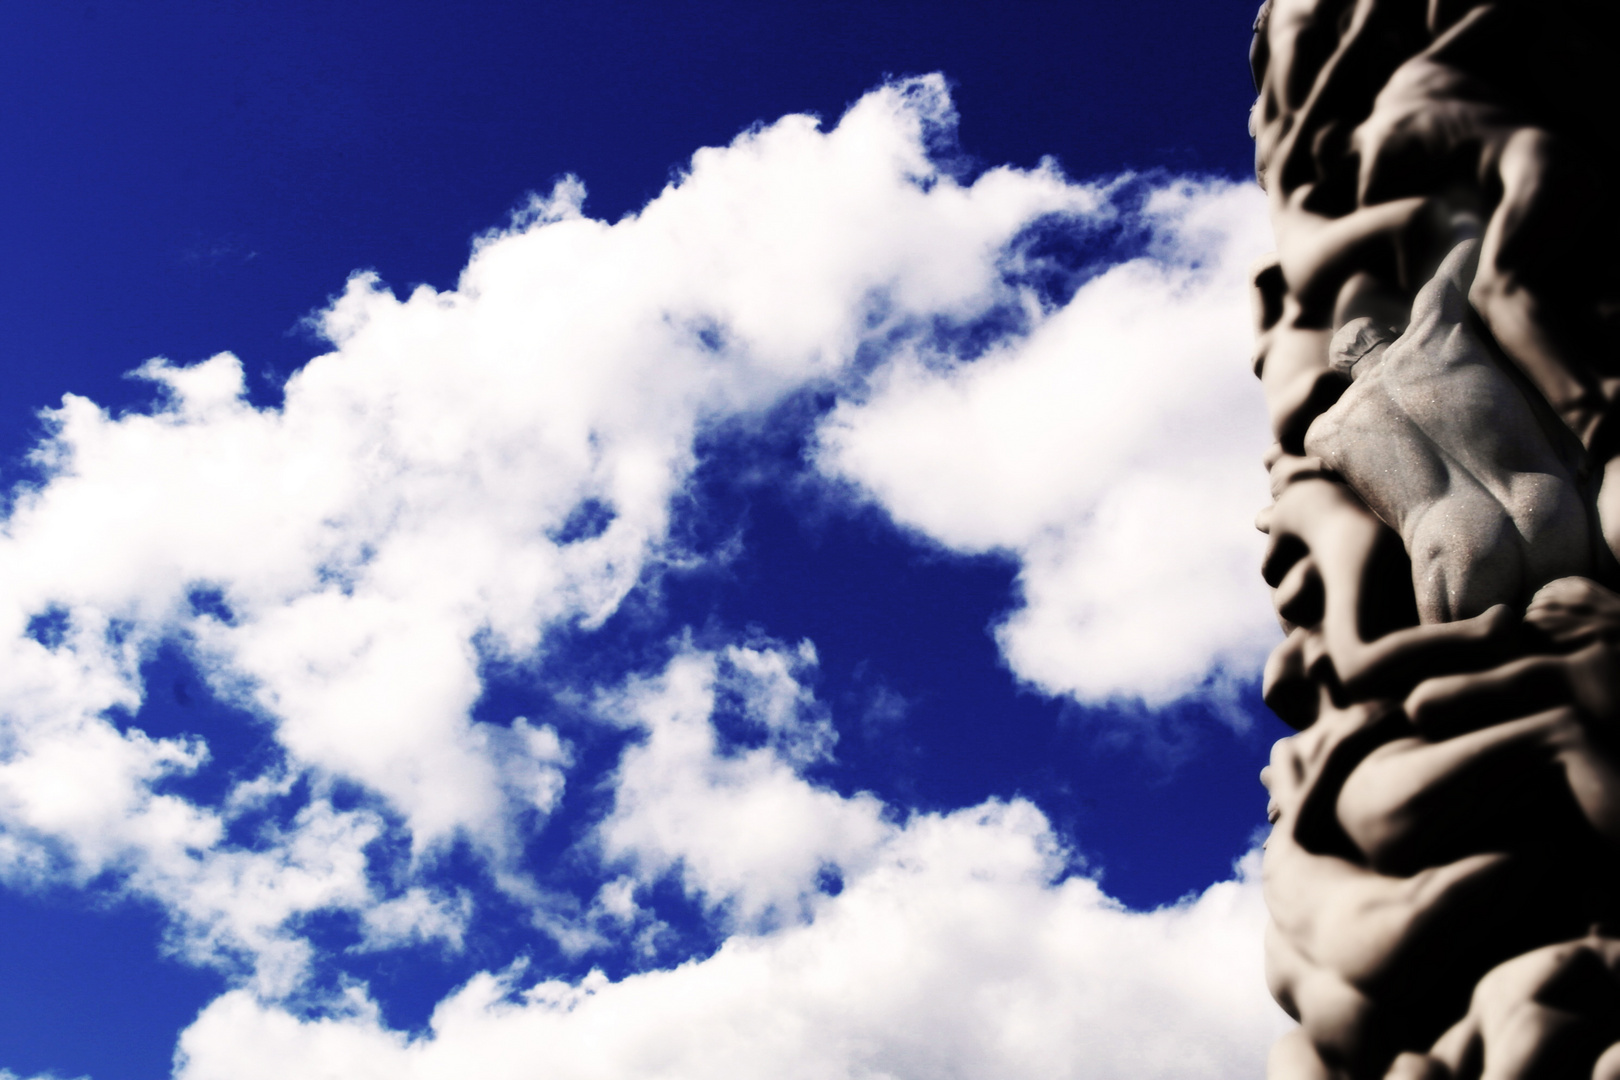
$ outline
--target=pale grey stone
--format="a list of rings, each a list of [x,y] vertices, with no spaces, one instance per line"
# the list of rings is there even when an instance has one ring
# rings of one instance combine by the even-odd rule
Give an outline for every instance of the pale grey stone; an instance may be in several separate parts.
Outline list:
[[[1305,448],[1342,476],[1376,514],[1400,534],[1411,557],[1418,612],[1425,623],[1473,617],[1500,602],[1521,608],[1535,590],[1555,578],[1591,574],[1593,529],[1576,478],[1523,391],[1481,335],[1467,298],[1477,260],[1478,241],[1457,244],[1433,279],[1417,295],[1406,331],[1392,341],[1364,318],[1345,325],[1332,340],[1333,366],[1354,378],[1351,387],[1307,430]]]

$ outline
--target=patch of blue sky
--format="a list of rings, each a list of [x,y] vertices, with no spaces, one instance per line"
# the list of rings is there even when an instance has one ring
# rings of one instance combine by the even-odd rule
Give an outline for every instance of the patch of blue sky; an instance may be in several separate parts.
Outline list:
[[[208,672],[199,669],[184,640],[170,637],[153,643],[139,670],[143,693],[138,711],[114,708],[109,716],[122,728],[136,727],[151,737],[201,741],[207,748],[207,756],[196,769],[171,774],[160,780],[158,790],[175,793],[201,806],[219,807],[236,785],[274,772],[284,766],[285,756],[268,719],[235,703],[223,701],[210,689]],[[291,789],[229,820],[232,842],[251,844],[253,833],[266,823],[284,824],[309,800],[308,779],[295,777]]]
[[[165,934],[166,914],[151,905],[68,888],[21,890],[14,887],[0,890],[0,972],[0,1047],[4,1048],[6,1066],[22,1076],[38,1075],[147,1078],[167,1076],[173,1059],[175,1032],[192,1021],[200,1008],[226,988],[227,980],[218,971],[185,963],[161,953],[157,946]]]
[[[1218,877],[1247,845],[1261,817],[1256,777],[1282,727],[1259,702],[1257,680],[1245,680],[1235,708],[1253,724],[1237,731],[1217,705],[1193,700],[1150,712],[1126,704],[1082,706],[1023,688],[1007,668],[990,630],[1016,601],[1016,567],[1004,555],[960,556],[900,530],[874,507],[848,501],[792,471],[797,445],[780,433],[710,448],[689,489],[694,502],[683,512],[708,522],[708,533],[737,533],[736,556],[721,568],[666,574],[660,584],[672,622],[762,631],[786,642],[810,640],[818,655],[815,693],[828,704],[840,737],[834,759],[806,773],[846,794],[869,789],[895,807],[948,811],[994,797],[1028,796],[1048,813],[1105,874],[1110,892],[1139,910],[1168,903]],[[906,702],[899,715],[876,725],[867,720],[878,689]],[[1149,851],[1134,855],[1144,833],[1155,838]],[[758,473],[725,466],[740,460],[755,463]],[[758,467],[775,456],[779,469]]]

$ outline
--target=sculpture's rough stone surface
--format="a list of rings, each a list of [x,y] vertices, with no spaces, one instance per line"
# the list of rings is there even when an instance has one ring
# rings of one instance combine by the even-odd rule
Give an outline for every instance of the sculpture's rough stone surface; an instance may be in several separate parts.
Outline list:
[[[1273,831],[1266,850],[1267,974],[1274,996],[1301,1024],[1271,1055],[1272,1080],[1620,1080],[1620,550],[1620,241],[1620,4],[1591,0],[1272,0],[1261,8],[1251,58],[1259,94],[1253,118],[1258,174],[1271,202],[1279,253],[1254,274],[1260,376],[1277,441],[1268,458],[1274,501],[1257,522],[1270,538],[1263,570],[1287,636],[1266,667],[1265,701],[1300,732],[1278,744],[1265,774]]]

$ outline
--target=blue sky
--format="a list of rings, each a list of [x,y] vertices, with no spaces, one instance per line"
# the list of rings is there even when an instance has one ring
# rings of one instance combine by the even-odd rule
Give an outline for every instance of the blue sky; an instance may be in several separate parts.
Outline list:
[[[1061,4],[1026,4],[15,5],[0,14],[3,229],[0,597],[0,1067],[16,1078],[340,1076],[1200,1077],[1253,1075],[1281,1021],[1261,986],[1253,848],[1265,804],[1255,777],[1281,727],[1257,701],[1258,665],[1277,635],[1257,571],[1265,425],[1248,367],[1246,266],[1270,244],[1246,135],[1248,3]]]

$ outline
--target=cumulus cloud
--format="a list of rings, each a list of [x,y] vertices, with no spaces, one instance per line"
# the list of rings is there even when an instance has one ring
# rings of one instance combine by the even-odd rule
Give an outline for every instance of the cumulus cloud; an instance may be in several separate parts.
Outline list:
[[[859,866],[888,832],[879,802],[868,794],[847,798],[806,784],[794,770],[829,755],[833,732],[825,717],[805,708],[809,702],[795,675],[815,657],[806,646],[796,654],[734,646],[718,654],[687,653],[677,658],[656,680],[638,681],[603,705],[644,730],[646,740],[625,753],[616,778],[616,805],[598,829],[607,858],[630,860],[648,882],[678,867],[689,890],[729,906],[746,923],[786,912],[797,914],[800,903],[815,892],[817,877],[827,869],[844,872]],[[766,744],[722,755],[711,719],[722,680],[746,720],[769,735]]]
[[[869,397],[840,404],[821,428],[820,467],[853,482],[903,525],[959,552],[1005,552],[1018,559],[1022,604],[997,630],[1012,671],[1050,694],[1092,702],[1131,697],[1154,705],[1255,672],[1277,634],[1256,573],[1262,542],[1248,521],[1268,497],[1259,461],[1268,440],[1261,404],[1245,365],[1253,336],[1246,317],[1246,269],[1271,243],[1263,196],[1250,185],[1182,180],[1154,189],[1138,206],[1124,208],[1125,226],[1145,233],[1143,253],[1093,276],[1062,308],[1040,317],[1030,334],[1009,339],[970,363],[922,346],[882,370]]]
[[[695,156],[688,172],[638,215],[610,225],[581,214],[582,187],[568,180],[479,242],[455,290],[396,297],[371,276],[357,275],[316,324],[335,347],[289,379],[282,407],[259,409],[244,400],[241,364],[228,353],[186,368],[155,359],[139,371],[161,395],[157,409],[115,417],[73,395],[48,414],[54,435],[37,451],[45,482],[19,493],[0,543],[0,702],[8,717],[0,790],[4,867],[26,877],[50,868],[82,880],[113,870],[193,923],[192,942],[278,960],[284,987],[302,947],[281,929],[310,909],[390,907],[367,918],[368,934],[457,936],[448,907],[376,892],[362,850],[397,818],[420,859],[460,835],[481,848],[509,889],[526,894],[516,861],[524,829],[551,811],[565,783],[569,752],[545,725],[472,723],[482,664],[533,656],[551,626],[597,626],[666,550],[670,502],[694,464],[693,437],[705,422],[758,409],[849,368],[862,343],[923,319],[969,319],[1009,296],[996,259],[1011,237],[1035,217],[1087,212],[1098,196],[1050,168],[993,170],[966,185],[941,172],[923,147],[952,121],[941,79],[894,84],[862,99],[831,132],[798,115]],[[110,719],[109,709],[140,710],[140,660],[162,639],[184,642],[218,694],[261,717],[285,757],[285,775],[313,777],[317,802],[246,851],[224,841],[241,798],[205,808],[157,790],[207,758],[201,739],[154,739]],[[333,781],[358,784],[377,801],[338,813],[319,794]]]
[[[599,976],[575,984],[546,982],[523,989],[503,974],[481,974],[438,1006],[428,1035],[414,1040],[386,1027],[369,1001],[355,1001],[348,1013],[306,1020],[235,990],[212,1002],[180,1041],[183,1080],[252,1080],[290,1075],[394,1078],[513,1077],[599,1078],[720,1075],[741,1078],[927,1077],[1136,1080],[1259,1076],[1267,1045],[1282,1030],[1282,1017],[1262,990],[1257,934],[1264,917],[1257,884],[1248,878],[1216,885],[1195,900],[1147,915],[1121,911],[1084,878],[1048,885],[1039,818],[1028,805],[1011,803],[920,820],[906,830],[878,864],[825,905],[815,921],[766,936],[734,936],[710,959],[610,982]]]
[[[1264,913],[1252,855],[1234,879],[1152,913],[1129,912],[1071,869],[1043,814],[1026,801],[999,801],[888,825],[871,795],[841,796],[796,774],[790,749],[770,744],[738,754],[725,752],[713,722],[718,690],[737,692],[757,727],[771,723],[783,686],[749,681],[761,665],[801,669],[806,659],[775,648],[681,652],[657,678],[637,680],[603,704],[648,734],[640,758],[628,756],[617,780],[618,808],[603,825],[610,854],[635,853],[643,875],[684,864],[686,888],[705,897],[734,897],[750,908],[795,897],[802,906],[781,926],[732,934],[712,956],[611,981],[597,971],[577,982],[526,979],[523,967],[479,974],[437,1006],[426,1034],[413,1039],[387,1027],[370,999],[356,993],[341,1012],[310,1019],[234,990],[211,1003],[180,1041],[181,1080],[246,1080],[294,1075],[422,1079],[466,1076],[592,1078],[720,1075],[743,1078],[1007,1077],[1142,1080],[1255,1076],[1284,1019],[1264,990],[1258,941]],[[817,865],[838,867],[843,887],[831,896],[814,884]]]
[[[930,76],[874,90],[830,129],[795,115],[705,151],[643,211],[612,224],[585,215],[582,185],[568,179],[477,242],[456,288],[399,295],[362,273],[311,322],[332,346],[289,379],[280,406],[251,405],[236,357],[143,365],[155,404],[118,416],[74,395],[49,412],[37,483],[15,490],[0,532],[0,880],[120,889],[169,912],[172,949],[235,980],[182,1039],[185,1077],[532,1075],[539,1061],[558,1076],[1234,1076],[1251,1074],[1277,1016],[1259,988],[1257,891],[1248,871],[1179,906],[1129,913],[1071,869],[1040,810],[1017,799],[929,815],[805,779],[838,752],[833,718],[806,688],[816,648],[748,640],[706,649],[679,637],[666,668],[626,678],[629,658],[605,658],[602,690],[544,666],[555,640],[589,637],[667,566],[716,556],[672,539],[672,509],[691,481],[703,435],[802,395],[836,400],[808,469],[863,490],[905,527],[959,552],[1002,551],[1019,560],[1023,605],[999,631],[1012,670],[1049,693],[1161,701],[1251,668],[1264,640],[1245,522],[1260,499],[1255,395],[1244,382],[1240,275],[1260,218],[1253,191],[1219,183],[1162,183],[1137,206],[1117,186],[1072,183],[1052,163],[958,178],[929,154],[955,122],[942,79]],[[311,990],[314,961],[426,946],[454,953],[486,914],[476,890],[443,868],[466,851],[509,910],[518,905],[572,957],[613,945],[655,965],[662,927],[648,890],[676,882],[723,941],[713,955],[613,980],[535,981],[520,964],[479,975],[440,1005],[424,1038],[389,1030],[364,986],[341,976],[335,998]],[[267,751],[253,772],[221,770],[217,734],[154,735],[142,669],[161,649],[179,650]],[[553,680],[541,689],[629,743],[604,774],[544,716],[491,715],[486,674],[501,665]],[[1147,250],[1054,301],[1029,236],[1138,230]],[[570,855],[597,873],[584,894],[558,901],[533,858],[534,839],[580,786],[608,797]],[[899,723],[907,702],[879,684],[867,721]],[[310,937],[314,915],[348,930],[337,946]]]

